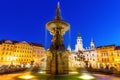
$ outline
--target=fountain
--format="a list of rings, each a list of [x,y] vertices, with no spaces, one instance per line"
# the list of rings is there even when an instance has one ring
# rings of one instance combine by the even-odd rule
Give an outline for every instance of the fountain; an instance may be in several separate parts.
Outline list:
[[[47,60],[46,65],[46,73],[51,74],[56,74],[54,75],[63,74],[68,74],[69,67],[68,62],[69,53],[65,48],[63,40],[63,36],[68,29],[69,31],[69,24],[61,19],[60,12],[60,8],[59,1],[57,7],[56,11],[56,15],[54,20],[48,22],[46,25],[47,30],[51,32],[50,33],[53,37],[51,41],[52,43],[49,49],[49,50],[46,51]]]
[[[56,11],[56,15],[54,20],[48,22],[46,25],[47,30],[48,30],[53,37],[51,41],[52,43],[50,47],[46,52],[46,70],[44,69],[45,70],[41,70],[37,73],[33,73],[30,69],[30,71],[26,71],[23,75],[17,77],[16,79],[23,80],[27,79],[32,80],[94,80],[94,77],[89,74],[87,73],[89,72],[73,71],[69,72],[70,68],[69,67],[69,58],[68,60],[69,56],[69,51],[66,50],[64,45],[63,36],[68,29],[69,31],[70,26],[67,22],[63,21],[60,15],[60,8],[59,1],[57,7]],[[84,71],[86,70],[81,69]]]

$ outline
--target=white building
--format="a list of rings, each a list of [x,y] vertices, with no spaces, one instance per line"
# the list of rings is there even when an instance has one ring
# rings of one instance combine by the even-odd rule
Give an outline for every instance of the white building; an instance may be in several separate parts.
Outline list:
[[[96,68],[96,64],[97,60],[96,62],[97,58],[97,55],[94,41],[92,40],[91,39],[90,47],[89,47],[85,49],[83,48],[82,37],[81,38],[80,34],[79,32],[76,42],[77,40],[77,44],[75,46],[75,50],[71,51],[70,45],[69,44],[68,48],[71,53],[72,54],[74,54],[75,57],[75,54],[77,56],[79,52],[80,51],[84,52],[83,53],[85,63],[87,67],[89,67]],[[79,61],[73,60],[76,61],[76,62],[79,66],[81,62],[80,61],[78,62]],[[72,56],[73,56],[73,55],[70,55]],[[72,57],[72,59],[73,59],[73,58]],[[74,59],[75,59],[76,58],[74,58]],[[74,63],[75,65],[75,62]]]

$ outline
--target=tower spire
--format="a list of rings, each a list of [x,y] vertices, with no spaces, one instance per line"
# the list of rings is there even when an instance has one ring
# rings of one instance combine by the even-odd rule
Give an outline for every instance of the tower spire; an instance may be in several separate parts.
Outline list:
[[[91,38],[91,42],[94,42],[93,38]]]
[[[95,44],[93,39],[92,37],[90,45],[93,50],[95,48]]]
[[[56,9],[56,13],[55,20],[61,20],[60,11],[60,2],[58,0],[57,8]]]
[[[78,37],[80,37],[80,31],[78,34]]]

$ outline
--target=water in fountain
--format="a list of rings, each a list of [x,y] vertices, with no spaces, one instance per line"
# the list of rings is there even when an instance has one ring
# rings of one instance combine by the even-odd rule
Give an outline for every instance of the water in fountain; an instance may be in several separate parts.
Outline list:
[[[45,27],[45,50],[47,47],[47,29]]]

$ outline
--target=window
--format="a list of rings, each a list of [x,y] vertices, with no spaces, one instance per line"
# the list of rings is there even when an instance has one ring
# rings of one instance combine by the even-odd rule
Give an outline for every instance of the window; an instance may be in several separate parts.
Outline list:
[[[119,53],[116,55],[119,56]]]
[[[4,52],[1,53],[4,54]]]
[[[103,61],[104,61],[103,57],[102,60]]]
[[[5,50],[5,48],[2,49]]]
[[[3,57],[1,57],[1,60],[3,60]]]
[[[113,60],[114,62],[114,57]]]
[[[108,56],[108,53],[106,53],[106,56]]]
[[[108,63],[109,62],[109,58],[107,58]]]
[[[111,56],[113,56],[113,52],[112,51]]]

